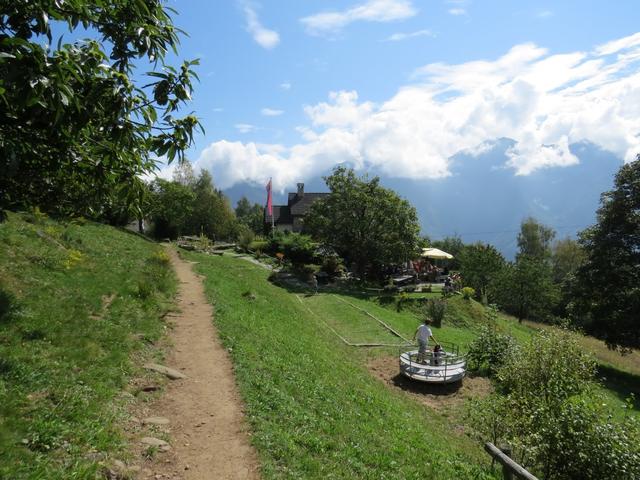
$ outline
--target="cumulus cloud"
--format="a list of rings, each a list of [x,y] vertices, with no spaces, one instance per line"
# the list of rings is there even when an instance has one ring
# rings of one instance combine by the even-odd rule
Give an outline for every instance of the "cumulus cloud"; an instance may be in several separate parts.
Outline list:
[[[436,36],[431,31],[426,29],[416,31],[407,33],[396,33],[388,37],[387,37],[386,41],[391,41],[395,42],[417,37],[427,36],[428,37],[432,37]]]
[[[382,103],[360,100],[356,91],[331,92],[327,101],[304,107],[309,123],[297,129],[302,140],[293,146],[216,142],[206,148],[196,164],[212,170],[222,189],[243,181],[259,183],[272,176],[281,189],[301,179],[316,176],[343,162],[360,169],[371,169],[392,177],[411,178],[440,178],[450,175],[449,166],[451,156],[463,151],[473,155],[487,150],[495,139],[510,138],[515,142],[507,152],[507,166],[519,175],[526,175],[542,168],[569,166],[579,161],[569,148],[572,144],[588,141],[630,162],[640,150],[640,33],[595,47],[593,51],[553,54],[532,43],[517,45],[496,59],[471,61],[461,64],[432,63],[417,69],[411,83],[400,88],[397,93]]]
[[[284,82],[280,84],[280,87],[281,89],[286,91],[291,89],[292,85],[290,82]]]
[[[459,16],[466,15],[467,13],[466,9],[457,7],[458,8],[452,8],[448,10],[448,13],[455,16]]]
[[[245,15],[246,23],[246,28],[256,42],[265,49],[271,49],[277,46],[280,42],[280,36],[276,31],[265,28],[261,23],[255,10],[251,4],[247,2],[240,2]]]
[[[261,115],[266,116],[279,116],[283,114],[284,112],[283,110],[268,108],[262,108],[261,111]]]
[[[300,20],[306,28],[307,32],[313,35],[331,35],[336,33],[351,23],[359,21],[378,22],[389,22],[409,18],[417,14],[417,11],[410,0],[369,0],[364,3],[356,5],[346,10],[340,11],[330,11],[318,13],[310,16],[305,17]]]

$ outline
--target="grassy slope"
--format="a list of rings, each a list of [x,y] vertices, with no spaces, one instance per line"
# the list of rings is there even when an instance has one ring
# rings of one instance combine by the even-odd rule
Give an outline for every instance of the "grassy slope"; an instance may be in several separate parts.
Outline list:
[[[122,447],[122,439],[116,424],[121,412],[114,397],[126,383],[132,369],[130,353],[146,348],[146,341],[157,339],[163,331],[159,318],[175,288],[176,283],[169,266],[158,253],[158,247],[134,235],[96,224],[64,224],[41,218],[12,214],[7,222],[0,224],[0,460],[0,478],[94,478],[98,467],[90,452],[112,453]],[[113,296],[113,302],[103,310],[104,299]]]
[[[198,271],[206,276],[206,290],[216,309],[215,321],[225,345],[231,350],[236,368],[236,373],[252,427],[254,443],[260,452],[265,479],[280,478],[435,478],[444,479],[483,478],[488,475],[487,460],[479,445],[454,431],[454,427],[443,418],[410,400],[406,395],[390,390],[371,377],[353,348],[345,346],[292,294],[267,282],[268,272],[240,259],[189,254],[189,258],[199,262]]]
[[[603,342],[592,337],[574,333],[576,340],[597,359],[599,366],[599,378],[603,386],[599,390],[604,396],[606,401],[613,406],[617,415],[625,412],[619,409],[626,404],[625,400],[633,393],[635,397],[635,414],[640,415],[640,352],[635,351],[628,355],[623,356],[607,348]],[[439,341],[457,343],[463,352],[477,335],[479,326],[485,322],[485,308],[477,302],[464,300],[461,296],[455,296],[448,299],[448,308],[442,328],[434,328],[434,335]],[[412,336],[419,319],[415,312],[407,309],[397,313],[393,304],[386,306],[379,305],[374,297],[362,297],[344,296],[352,303],[383,319],[406,336]],[[557,327],[531,322],[520,323],[513,317],[499,313],[497,320],[499,327],[511,335],[519,342],[526,342],[539,329],[557,329]],[[380,349],[367,353],[372,356],[392,353],[389,349]],[[431,297],[438,298],[440,294],[430,294]]]

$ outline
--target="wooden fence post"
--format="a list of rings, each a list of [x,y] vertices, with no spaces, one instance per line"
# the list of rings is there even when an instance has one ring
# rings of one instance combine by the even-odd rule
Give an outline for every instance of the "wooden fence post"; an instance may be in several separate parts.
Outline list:
[[[502,467],[503,476],[504,480],[513,480],[513,476],[512,471],[506,466],[508,465],[503,464]],[[499,449],[508,457],[511,458],[511,448],[508,446],[503,446]]]
[[[538,480],[537,478],[510,458],[511,451],[507,448],[499,449],[488,441],[485,445],[485,450],[497,461],[503,466],[503,475],[505,480],[513,480],[514,476],[520,479],[529,480]]]

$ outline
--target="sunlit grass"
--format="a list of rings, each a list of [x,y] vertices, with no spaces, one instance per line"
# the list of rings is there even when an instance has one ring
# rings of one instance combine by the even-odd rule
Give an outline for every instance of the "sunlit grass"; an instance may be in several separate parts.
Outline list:
[[[316,315],[330,316],[337,312],[348,318],[346,331],[377,323],[357,310],[323,294],[302,299],[316,312],[312,314],[294,293],[267,282],[268,272],[239,259],[188,254],[188,258],[198,261],[197,270],[204,275],[207,293],[215,307],[215,322],[226,347],[230,350],[253,434],[252,438],[261,458],[264,478],[373,478],[377,479],[436,478],[447,479],[490,478],[488,459],[480,445],[459,432],[454,423],[415,402],[405,394],[390,389],[369,374],[358,349],[346,346]],[[412,329],[410,317],[404,317],[405,332]]]
[[[159,253],[159,247],[134,235],[101,225],[79,221],[63,223],[29,215],[11,214],[0,228],[0,478],[17,479],[94,478],[100,467],[97,460],[123,448],[123,442],[118,423],[121,413],[114,398],[125,385],[133,367],[130,360],[131,352],[147,348],[147,342],[159,338],[163,331],[163,324],[159,319],[175,289],[176,282],[166,258]]]

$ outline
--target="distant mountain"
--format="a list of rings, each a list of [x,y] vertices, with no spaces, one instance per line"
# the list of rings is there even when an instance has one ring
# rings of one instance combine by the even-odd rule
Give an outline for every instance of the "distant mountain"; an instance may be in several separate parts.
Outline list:
[[[508,139],[502,139],[490,150],[478,156],[459,154],[452,158],[450,178],[435,180],[416,180],[380,177],[383,185],[396,191],[414,205],[418,212],[423,231],[433,239],[439,239],[445,236],[459,235],[465,242],[483,241],[493,244],[508,258],[513,258],[517,248],[516,238],[522,219],[530,215],[556,230],[558,239],[574,235],[579,231],[594,223],[601,193],[612,188],[614,175],[623,163],[619,158],[589,143],[572,144],[571,151],[581,160],[578,165],[539,170],[528,176],[515,176],[513,170],[504,166],[507,160],[505,152],[514,143]],[[237,185],[225,192],[234,204],[243,195],[256,202],[264,203],[266,198],[265,188],[246,185]],[[305,181],[305,191],[326,191],[323,180],[319,178]],[[285,196],[275,195],[274,202],[284,201]]]

